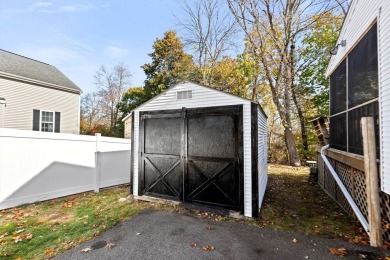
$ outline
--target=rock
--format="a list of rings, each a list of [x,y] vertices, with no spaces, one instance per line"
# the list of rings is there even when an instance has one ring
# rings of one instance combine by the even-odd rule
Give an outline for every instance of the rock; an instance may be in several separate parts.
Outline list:
[[[135,200],[133,195],[130,195],[127,197],[127,201],[130,202],[134,202]]]

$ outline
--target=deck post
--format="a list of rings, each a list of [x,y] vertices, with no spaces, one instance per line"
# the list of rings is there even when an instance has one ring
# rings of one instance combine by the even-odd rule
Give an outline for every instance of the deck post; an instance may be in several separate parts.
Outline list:
[[[364,154],[364,164],[366,180],[366,188],[368,211],[368,218],[370,234],[370,245],[374,247],[381,247],[383,244],[382,234],[381,217],[380,199],[379,192],[379,183],[377,165],[377,160],[375,138],[374,117],[362,117],[361,121],[362,129],[363,142]]]

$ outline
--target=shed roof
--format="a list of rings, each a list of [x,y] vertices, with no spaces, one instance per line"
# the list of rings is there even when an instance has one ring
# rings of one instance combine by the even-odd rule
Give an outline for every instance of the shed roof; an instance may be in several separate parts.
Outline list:
[[[10,52],[0,49],[0,75],[8,78],[12,78],[24,81],[33,80],[34,83],[38,84],[43,83],[48,83],[42,85],[64,88],[72,91],[80,93],[81,89],[76,85],[73,82],[54,66],[26,57]]]
[[[152,102],[159,97],[172,90],[179,86],[187,85],[197,85],[195,86],[201,87],[227,95],[228,97],[232,97],[236,99],[242,100],[244,102],[250,102],[255,104],[259,107],[261,112],[263,113],[266,118],[267,116],[266,114],[259,103],[233,94],[229,93],[210,87],[195,83],[188,81],[183,81],[167,89],[158,95],[147,101],[139,106],[132,111],[137,110],[138,110],[150,103]],[[127,120],[131,115],[132,110],[127,116],[122,119],[123,122]]]

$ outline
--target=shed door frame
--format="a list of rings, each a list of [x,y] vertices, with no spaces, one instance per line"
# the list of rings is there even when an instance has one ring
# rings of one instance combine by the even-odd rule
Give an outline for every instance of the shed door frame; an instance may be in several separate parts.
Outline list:
[[[239,181],[238,187],[239,191],[238,204],[236,208],[230,208],[243,212],[244,208],[244,190],[243,135],[243,105],[234,105],[230,106],[215,107],[199,108],[193,108],[177,110],[144,111],[140,112],[139,130],[139,179],[138,186],[139,194],[141,195],[145,194],[144,179],[144,164],[145,156],[149,156],[145,152],[145,119],[158,118],[180,118],[180,140],[181,144],[180,151],[180,156],[174,157],[181,161],[179,166],[181,170],[180,179],[180,183],[182,183],[178,196],[176,198],[169,196],[166,198],[187,202],[191,200],[186,192],[188,185],[188,169],[190,161],[194,159],[217,161],[227,161],[227,159],[221,158],[201,157],[187,156],[188,148],[187,144],[188,136],[187,128],[188,124],[188,118],[203,116],[224,115],[230,115],[234,117],[236,127],[235,131],[236,139],[235,150],[236,158],[228,160],[233,164],[229,166],[232,167],[238,171]],[[214,180],[219,176],[213,176],[206,183],[202,183],[200,189],[205,188],[209,185],[215,185]],[[159,173],[162,180],[164,174],[169,174],[169,172]],[[210,203],[215,206],[221,206],[221,205]],[[219,174],[223,176],[222,169]],[[160,197],[167,197],[162,195],[157,195]]]

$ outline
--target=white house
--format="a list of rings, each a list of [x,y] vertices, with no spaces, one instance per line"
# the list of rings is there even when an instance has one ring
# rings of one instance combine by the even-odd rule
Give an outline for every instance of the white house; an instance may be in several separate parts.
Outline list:
[[[238,211],[249,217],[257,216],[262,202],[267,182],[267,127],[266,116],[258,104],[246,99],[210,88],[189,82],[185,82],[176,85],[133,110],[131,114],[132,120],[132,158],[131,173],[133,186],[132,191],[134,195],[166,197],[170,199],[184,202],[210,205]],[[128,120],[129,116],[123,120]]]
[[[80,98],[81,90],[69,79],[54,66],[22,56],[0,49],[0,127],[4,128],[8,128],[49,132],[55,132],[75,134],[79,134],[80,110]]]
[[[353,0],[343,24],[336,46],[332,51],[332,57],[325,73],[330,79],[330,149],[322,150],[325,159],[318,157],[319,169],[319,183],[343,208],[350,212],[352,207],[361,222],[364,228],[368,231],[368,227],[365,223],[368,216],[368,194],[365,181],[366,177],[363,156],[363,147],[361,117],[373,117],[375,124],[375,137],[377,160],[379,164],[380,180],[380,189],[379,193],[381,215],[383,227],[390,222],[390,83],[390,0]],[[335,185],[333,177],[328,173],[334,170],[357,206],[347,202],[340,189],[341,185]],[[390,233],[388,229],[383,229],[382,235],[385,240],[390,241]],[[331,167],[324,167],[327,157],[330,161]]]

